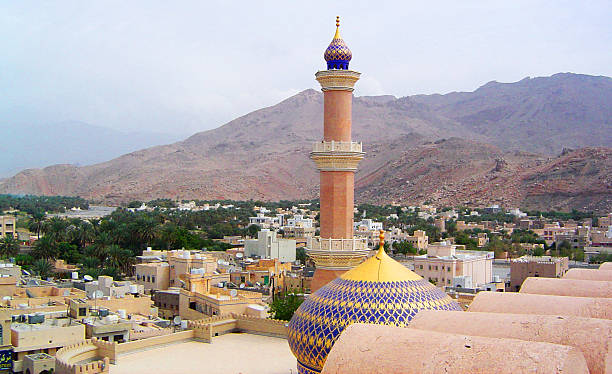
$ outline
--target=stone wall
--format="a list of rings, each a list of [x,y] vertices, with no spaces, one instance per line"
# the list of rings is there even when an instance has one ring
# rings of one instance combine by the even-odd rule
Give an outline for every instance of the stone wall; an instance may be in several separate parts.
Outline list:
[[[86,364],[78,364],[81,360],[91,359],[104,356],[98,350],[97,339],[90,339],[77,343],[66,346],[56,352],[56,374],[86,374],[109,373],[110,358],[106,357]]]

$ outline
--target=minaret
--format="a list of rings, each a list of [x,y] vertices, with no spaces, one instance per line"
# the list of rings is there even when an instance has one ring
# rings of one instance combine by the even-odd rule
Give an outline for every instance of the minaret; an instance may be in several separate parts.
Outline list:
[[[327,70],[316,72],[315,77],[321,85],[324,96],[324,134],[323,141],[314,144],[313,150],[310,155],[320,172],[320,236],[309,239],[306,253],[315,263],[316,268],[311,288],[313,292],[363,261],[368,252],[366,239],[353,238],[354,176],[359,162],[363,159],[362,144],[351,140],[351,127],[352,93],[361,73],[347,69],[353,55],[339,34],[339,16],[336,20],[336,34],[324,54],[327,65]]]

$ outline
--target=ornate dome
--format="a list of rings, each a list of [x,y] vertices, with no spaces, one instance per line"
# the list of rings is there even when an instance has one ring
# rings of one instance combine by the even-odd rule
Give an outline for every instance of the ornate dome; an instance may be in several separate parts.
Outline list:
[[[406,326],[420,309],[461,310],[458,304],[445,293],[418,275],[388,256],[383,249],[384,235],[381,229],[381,244],[377,254],[318,290],[304,301],[295,313],[288,326],[288,340],[290,347],[298,362],[298,374],[318,374],[322,369],[328,354],[334,343],[345,328],[352,323],[363,323]]]
[[[340,35],[339,28],[339,16],[336,19],[336,32],[334,37],[324,53],[324,58],[326,61],[328,70],[335,69],[340,69],[347,70],[350,62],[352,58],[352,53]]]

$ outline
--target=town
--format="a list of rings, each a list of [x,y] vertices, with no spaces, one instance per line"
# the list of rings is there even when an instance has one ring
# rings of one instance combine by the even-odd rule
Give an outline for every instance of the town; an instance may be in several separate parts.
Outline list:
[[[305,248],[319,247],[319,201],[276,202],[230,201],[183,201],[161,200],[129,203],[122,207],[96,206],[80,198],[1,196],[0,232],[2,317],[3,357],[14,372],[36,372],[36,368],[60,370],[61,364],[71,368],[96,366],[101,371],[117,359],[118,350],[148,345],[156,346],[188,335],[198,337],[202,329],[209,332],[205,339],[211,340],[219,317],[232,316],[232,327],[253,324],[248,327],[277,337],[285,334],[276,321],[288,321],[301,302],[312,290],[314,263],[305,254]],[[385,231],[384,247],[392,257],[448,294],[466,310],[480,291],[517,292],[527,277],[563,278],[570,269],[597,269],[600,263],[612,260],[612,214],[599,216],[586,212],[521,212],[518,208],[486,207],[446,207],[361,204],[354,208],[353,236],[373,255],[379,244],[380,230]],[[91,360],[76,366],[67,351],[84,341]],[[117,342],[110,354],[103,342]]]

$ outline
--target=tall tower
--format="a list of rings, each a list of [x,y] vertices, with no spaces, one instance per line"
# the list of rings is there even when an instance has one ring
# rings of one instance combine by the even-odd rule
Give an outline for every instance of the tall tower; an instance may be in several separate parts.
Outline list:
[[[315,263],[316,269],[311,287],[313,292],[363,261],[368,252],[366,239],[353,238],[354,176],[358,164],[364,157],[361,143],[353,142],[351,138],[351,127],[352,93],[361,73],[347,69],[353,55],[339,33],[339,17],[336,18],[336,34],[323,55],[327,63],[327,70],[316,72],[315,77],[321,85],[324,96],[324,136],[322,141],[314,144],[313,150],[310,155],[320,172],[320,236],[309,239],[306,253]]]

